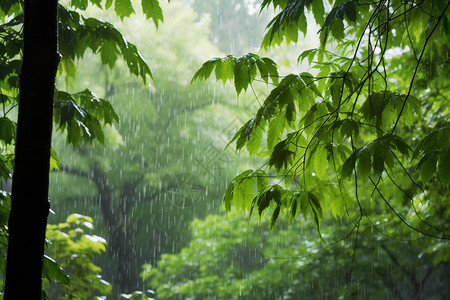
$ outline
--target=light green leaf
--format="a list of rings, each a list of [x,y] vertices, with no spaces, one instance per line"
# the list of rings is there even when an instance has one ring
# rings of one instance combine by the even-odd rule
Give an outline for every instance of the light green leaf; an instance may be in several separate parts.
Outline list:
[[[61,165],[60,162],[59,158],[56,152],[52,146],[51,148],[50,166],[50,171],[56,170],[60,170]]]
[[[162,10],[159,4],[158,0],[141,0],[142,9],[146,17],[146,19],[152,19],[156,27],[158,28],[158,25],[159,21],[163,22],[163,15]]]
[[[278,114],[275,118],[270,121],[269,124],[267,134],[267,147],[269,151],[272,151],[275,146],[278,142],[280,142],[285,126],[285,116],[282,114]]]
[[[327,156],[327,152],[325,148],[324,147],[320,147],[315,151],[314,156],[314,171],[316,174],[318,178],[323,180],[328,179],[327,172],[327,167],[328,163]]]
[[[115,10],[118,16],[122,19],[129,16],[134,13],[134,9],[133,8],[130,0],[115,0]]]
[[[228,213],[231,209],[231,205],[233,197],[234,185],[234,181],[231,181],[227,186],[227,188],[225,192],[222,200],[224,204],[225,208],[225,209]]]
[[[215,75],[217,80],[222,80],[223,84],[225,84],[227,80],[231,81],[234,77],[234,62],[232,59],[226,58],[228,59],[221,59],[217,61],[215,69]]]
[[[325,19],[324,17],[325,13],[325,10],[323,1],[319,1],[315,0],[313,2],[312,0],[311,6],[314,17],[315,20],[317,24],[323,24]]]
[[[262,138],[262,127],[260,123],[259,123],[254,119],[251,120],[254,121],[250,123],[248,127],[248,131],[246,131],[247,139],[246,147],[250,155],[257,154],[259,150],[261,144]]]

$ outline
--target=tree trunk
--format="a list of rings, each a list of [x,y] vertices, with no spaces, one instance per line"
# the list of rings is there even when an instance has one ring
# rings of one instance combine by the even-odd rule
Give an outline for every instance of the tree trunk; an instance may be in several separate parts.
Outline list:
[[[50,205],[48,199],[49,167],[52,127],[53,105],[56,72],[59,59],[59,55],[57,51],[57,0],[24,0],[24,36],[23,59],[20,77],[20,92],[14,167],[13,176],[11,210],[9,220],[9,236],[4,299],[40,299],[42,286],[42,268],[47,218]]]

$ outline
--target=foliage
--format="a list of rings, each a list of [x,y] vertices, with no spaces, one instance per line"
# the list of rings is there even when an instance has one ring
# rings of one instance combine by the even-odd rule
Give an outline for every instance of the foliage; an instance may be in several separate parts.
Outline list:
[[[45,267],[50,262],[55,264],[55,261],[47,257],[44,261],[44,277],[48,279],[47,285],[44,289],[49,297],[61,299],[87,299],[93,294],[107,295],[111,293],[111,284],[104,280],[100,274],[101,268],[96,265],[92,262],[94,256],[106,251],[106,240],[98,236],[90,234],[93,230],[93,220],[89,217],[76,214],[72,214],[67,217],[66,222],[47,226],[47,238],[49,242],[47,249],[47,253],[53,257],[64,270],[64,272],[59,271],[57,265],[50,265],[47,269]]]
[[[265,215],[261,225],[256,218],[249,219],[234,210],[225,215],[210,215],[204,220],[194,220],[191,224],[193,238],[189,245],[176,254],[164,254],[158,262],[156,268],[149,264],[143,266],[142,276],[149,286],[156,288],[158,299],[293,299],[345,299],[349,298],[392,299],[413,299],[414,290],[421,284],[420,295],[424,298],[428,297],[445,298],[448,281],[445,274],[449,269],[448,263],[434,266],[432,262],[433,255],[423,253],[423,248],[417,242],[392,240],[380,234],[372,234],[370,223],[361,221],[359,233],[347,231],[353,226],[348,223],[332,223],[321,233],[327,241],[339,240],[327,247],[313,234],[314,226],[301,218],[301,222],[289,222],[289,218],[281,215],[274,229],[269,233],[269,218]],[[392,222],[381,219],[382,226],[386,228]],[[350,238],[353,243],[343,243],[342,238]],[[443,283],[435,279],[443,277]]]
[[[421,1],[330,1],[331,11],[325,1],[267,1],[262,2],[261,10],[272,6],[280,11],[268,25],[261,47],[266,48],[291,42],[301,43],[299,32],[307,33],[306,17],[310,12],[319,26],[320,48],[308,49],[299,54],[298,62],[308,61],[310,69],[282,76],[274,85],[253,117],[240,128],[232,140],[236,142],[236,151],[246,148],[251,155],[259,155],[267,160],[259,169],[245,171],[232,179],[223,198],[227,211],[232,205],[247,212],[257,211],[261,218],[268,208],[272,208],[271,224],[275,224],[280,212],[285,211],[294,219],[300,211],[303,216],[312,218],[320,235],[320,222],[325,216],[346,217],[357,229],[364,218],[379,230],[372,220],[382,213],[392,213],[399,222],[395,235],[419,237],[423,235],[446,240],[450,237],[446,222],[450,213],[448,207],[450,135],[448,119],[449,88],[446,82],[448,65],[449,39],[449,2],[429,0]],[[241,74],[219,72],[218,79],[233,80],[238,94],[244,87],[251,86],[255,78],[255,70],[248,68]],[[213,62],[221,62],[221,69],[233,68],[233,60],[226,57],[209,60],[197,72],[193,79],[205,79],[211,75]],[[245,55],[234,60],[246,59]]]

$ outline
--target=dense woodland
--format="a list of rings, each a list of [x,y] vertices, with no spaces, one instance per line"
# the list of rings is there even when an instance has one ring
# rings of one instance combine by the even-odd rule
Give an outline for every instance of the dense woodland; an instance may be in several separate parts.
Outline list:
[[[50,0],[43,4],[28,0],[0,1],[0,277],[3,299],[445,299],[450,293],[450,119],[449,53],[450,49],[450,0],[136,0]]]

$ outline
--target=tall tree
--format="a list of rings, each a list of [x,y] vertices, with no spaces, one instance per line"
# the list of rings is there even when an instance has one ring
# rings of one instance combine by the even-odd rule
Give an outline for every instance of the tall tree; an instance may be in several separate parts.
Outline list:
[[[29,299],[39,299],[41,295],[43,257],[48,213],[50,205],[48,198],[49,175],[55,80],[59,57],[57,50],[57,0],[38,1],[24,0],[24,38],[22,67],[20,77],[20,96],[12,190],[12,200],[9,221],[9,241],[7,261],[5,289],[5,299],[20,299],[25,297]],[[23,284],[24,269],[27,273],[27,287],[24,291]]]

